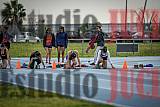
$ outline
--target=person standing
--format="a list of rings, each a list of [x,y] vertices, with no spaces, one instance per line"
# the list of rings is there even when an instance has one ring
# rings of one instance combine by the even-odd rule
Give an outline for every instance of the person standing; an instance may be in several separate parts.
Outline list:
[[[64,63],[64,57],[65,49],[67,48],[68,42],[68,36],[66,32],[65,33],[64,28],[65,27],[61,26],[59,27],[59,31],[56,35],[56,45],[58,53],[58,63],[60,63],[60,54],[62,54],[62,63]]]
[[[1,25],[0,27],[0,46],[2,43],[3,37],[3,33]]]
[[[9,50],[10,48],[11,35],[8,35],[10,34],[6,31],[8,31],[8,27],[6,25],[4,28],[3,34],[2,45],[3,43],[5,47]]]
[[[97,58],[98,53],[101,48],[102,50],[105,44],[104,37],[104,33],[102,31],[101,26],[97,25],[99,26],[96,26],[96,33],[91,39],[89,42],[89,44],[86,50],[86,53],[88,53],[91,48],[92,50],[95,46],[94,47],[94,43],[97,43],[96,52],[95,50],[94,57],[94,62],[90,64],[92,65],[95,65]]]
[[[51,28],[48,28],[46,31],[46,33],[43,39],[43,45],[45,49],[46,53],[46,63],[48,63],[48,57],[49,59],[49,64],[51,64],[51,57],[52,47],[55,46],[55,38],[53,33],[52,32]]]

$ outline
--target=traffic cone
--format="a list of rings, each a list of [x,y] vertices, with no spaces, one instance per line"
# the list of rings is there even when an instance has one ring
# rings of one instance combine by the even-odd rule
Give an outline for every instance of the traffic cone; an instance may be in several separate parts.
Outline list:
[[[20,60],[18,60],[16,64],[16,69],[21,69],[21,67]]]
[[[126,61],[127,60],[124,60],[123,67],[123,69],[128,69],[128,65]]]
[[[56,69],[56,65],[55,60],[52,64],[52,69]]]

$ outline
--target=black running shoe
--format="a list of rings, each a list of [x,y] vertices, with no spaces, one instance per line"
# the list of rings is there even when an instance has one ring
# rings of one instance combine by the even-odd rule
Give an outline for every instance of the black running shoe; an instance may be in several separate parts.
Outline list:
[[[89,64],[91,65],[95,65],[94,61],[93,63]]]

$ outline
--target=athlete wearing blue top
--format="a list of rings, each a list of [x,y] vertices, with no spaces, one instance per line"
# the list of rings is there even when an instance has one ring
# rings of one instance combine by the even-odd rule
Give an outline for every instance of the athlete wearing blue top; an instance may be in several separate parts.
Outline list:
[[[59,27],[59,31],[56,35],[56,45],[58,53],[58,63],[60,63],[60,55],[62,51],[62,63],[64,63],[64,56],[65,48],[67,48],[68,42],[68,37],[66,32],[64,32],[64,28],[65,27],[61,26]]]

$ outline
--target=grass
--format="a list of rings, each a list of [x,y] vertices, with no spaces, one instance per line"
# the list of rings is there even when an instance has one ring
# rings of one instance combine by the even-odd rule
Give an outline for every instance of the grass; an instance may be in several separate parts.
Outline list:
[[[120,53],[116,54],[116,44],[114,43],[107,43],[107,46],[110,52],[112,57],[116,57],[119,56],[117,57],[128,56],[160,56],[160,43],[158,42],[154,42],[156,43],[139,43],[139,52],[132,54],[134,53]],[[43,57],[45,57],[45,51],[43,47],[42,43],[13,43],[12,42],[10,51],[11,57],[29,57],[32,51],[33,51],[37,50],[41,52]],[[80,57],[93,57],[95,49],[91,50],[90,51],[87,55],[85,52],[85,50],[87,46],[87,43],[82,44],[80,43],[69,43],[68,45],[68,49],[67,47],[66,52],[69,50],[74,49],[78,50],[80,54]],[[57,57],[57,51],[54,47],[53,49],[52,53],[52,57]]]
[[[0,83],[0,107],[114,107],[110,105],[100,104],[98,104],[90,102],[89,102],[82,100],[74,99],[70,97],[66,97],[59,95],[56,94],[39,91],[36,91],[32,89],[27,89],[22,87],[4,83]],[[4,90],[7,90],[7,96],[2,96],[3,93],[4,95]],[[30,93],[32,93],[34,92],[34,96],[32,95],[28,95],[30,94],[26,93],[30,91]],[[25,91],[25,96],[24,94]],[[21,96],[22,95],[24,96]]]

